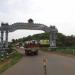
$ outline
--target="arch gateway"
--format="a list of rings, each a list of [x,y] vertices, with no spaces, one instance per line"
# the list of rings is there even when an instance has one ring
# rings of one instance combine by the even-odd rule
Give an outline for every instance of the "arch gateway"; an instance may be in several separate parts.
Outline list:
[[[0,46],[0,50],[7,49],[8,47],[8,33],[11,32],[12,32],[19,29],[23,29],[36,30],[40,30],[50,33],[50,40],[49,38],[50,42],[50,48],[56,48],[56,34],[58,31],[56,27],[55,26],[51,26],[49,27],[43,24],[34,23],[32,19],[30,19],[29,18],[28,23],[15,23],[11,25],[10,25],[7,23],[1,23],[0,31],[1,33],[1,39],[0,37],[1,41]],[[5,32],[5,36],[4,38],[4,34]],[[2,45],[6,44],[5,45],[5,46]],[[4,40],[5,37],[5,42]]]

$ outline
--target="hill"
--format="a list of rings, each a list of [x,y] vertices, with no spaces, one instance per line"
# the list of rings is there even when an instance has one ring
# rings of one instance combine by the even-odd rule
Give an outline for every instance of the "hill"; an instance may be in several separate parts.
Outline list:
[[[67,36],[61,33],[57,33],[57,37],[56,42],[57,40],[57,46],[60,47],[74,47],[75,45],[75,38],[72,34],[71,36]],[[30,34],[29,36],[18,39],[15,40],[14,38],[12,41],[14,43],[20,42],[24,43],[25,41],[32,40],[38,40],[38,41],[43,39],[44,41],[44,39],[49,40],[50,36],[50,34],[48,33],[43,33],[39,34],[36,34],[31,36]]]

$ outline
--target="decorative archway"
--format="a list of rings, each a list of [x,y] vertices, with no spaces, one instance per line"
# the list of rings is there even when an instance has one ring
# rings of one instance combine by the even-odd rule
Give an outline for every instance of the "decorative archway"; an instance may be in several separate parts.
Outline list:
[[[1,23],[0,32],[1,30],[1,48],[3,48],[3,44],[4,40],[3,42],[4,36],[4,31],[6,34],[5,40],[6,38],[5,43],[5,48],[8,48],[8,33],[11,32],[12,32],[19,29],[23,29],[36,30],[42,30],[46,32],[49,32],[50,34],[50,48],[56,48],[56,34],[58,31],[56,27],[55,26],[51,26],[49,27],[43,24],[34,23],[32,19],[30,19],[29,18],[28,23],[15,23],[11,25],[10,25],[7,23]]]

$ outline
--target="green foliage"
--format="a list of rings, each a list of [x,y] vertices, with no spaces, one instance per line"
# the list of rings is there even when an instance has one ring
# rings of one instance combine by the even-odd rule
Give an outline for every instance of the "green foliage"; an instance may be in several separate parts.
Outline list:
[[[14,51],[14,49],[13,48],[9,48],[5,50],[8,52],[6,53],[10,53]]]
[[[58,33],[57,36],[57,46],[60,47],[74,47],[75,45],[75,37],[73,36],[66,36],[60,33]]]
[[[15,43],[16,42],[15,39],[12,39],[12,42]]]
[[[57,40],[56,44],[57,42],[57,47],[74,47],[75,45],[75,38],[72,34],[72,36],[65,36],[65,35],[61,33],[57,33],[57,37],[56,42]],[[38,41],[44,39],[49,40],[50,38],[50,33],[43,33],[39,34],[36,34],[31,36],[30,34],[28,37],[25,37],[18,39],[12,41],[17,43],[18,42],[23,42],[24,43],[26,41],[33,40],[37,40]]]
[[[69,54],[75,54],[75,48],[73,47],[74,48],[70,47],[60,47],[56,49],[56,52],[64,53]]]
[[[18,61],[22,56],[23,55],[17,52],[16,53],[11,56],[11,57],[13,60],[11,62],[12,65],[18,62]]]
[[[10,53],[14,51],[13,47],[13,43],[11,43],[8,45],[8,49],[5,50],[9,53]]]
[[[22,58],[22,54],[21,54],[17,52],[12,55],[11,56],[8,60],[7,58],[7,62],[8,62],[10,63],[6,63],[3,67],[0,68],[0,73],[4,72],[6,70],[11,67],[11,66],[15,64]],[[6,61],[6,60],[1,63],[0,64],[1,65],[5,63]]]
[[[36,34],[31,36],[30,34],[28,37],[24,37],[17,40],[17,42],[24,42],[30,40],[36,40],[45,39],[49,39],[49,33],[43,33],[39,34]],[[16,43],[16,40],[15,41]]]

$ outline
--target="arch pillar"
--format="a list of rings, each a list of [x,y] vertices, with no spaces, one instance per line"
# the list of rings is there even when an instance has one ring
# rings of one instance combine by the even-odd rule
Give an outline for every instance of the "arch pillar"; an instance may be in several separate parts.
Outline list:
[[[8,48],[8,31],[6,29],[6,33],[4,34],[6,34],[5,39],[5,48]]]
[[[3,41],[4,35],[4,31],[1,31],[1,48],[3,48]]]
[[[59,31],[54,27],[56,26],[50,26],[50,48],[56,48],[56,33]]]

